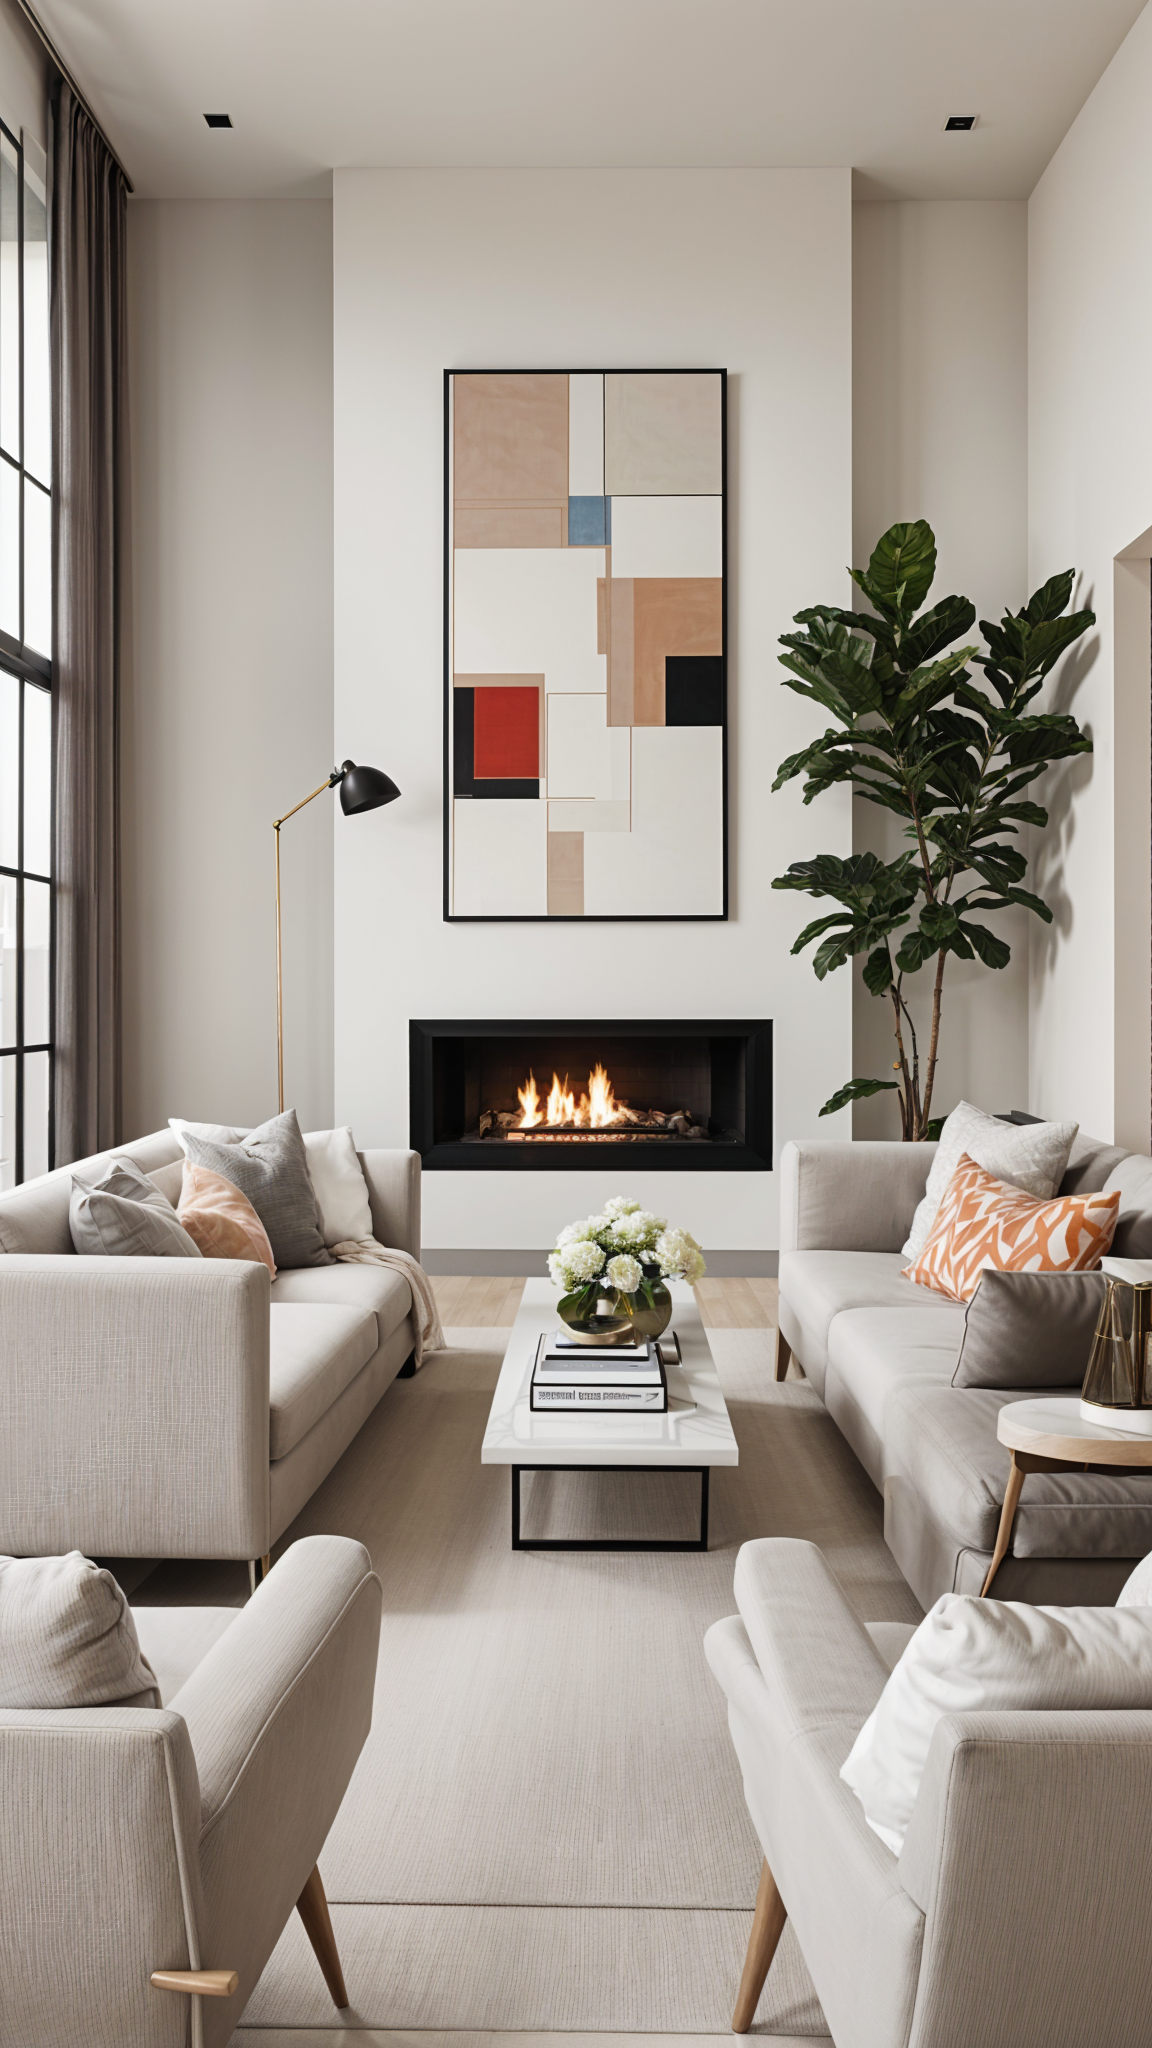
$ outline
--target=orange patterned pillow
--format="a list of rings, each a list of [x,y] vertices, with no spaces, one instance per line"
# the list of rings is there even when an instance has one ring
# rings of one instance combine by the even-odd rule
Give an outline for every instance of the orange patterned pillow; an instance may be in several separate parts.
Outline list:
[[[177,1212],[180,1222],[205,1257],[240,1259],[265,1263],[273,1280],[277,1275],[271,1244],[259,1216],[245,1195],[225,1178],[185,1158],[180,1199]]]
[[[976,1292],[983,1270],[1072,1272],[1095,1268],[1110,1246],[1119,1211],[1119,1191],[1039,1200],[984,1170],[965,1153],[947,1187],[931,1232],[916,1259],[902,1271],[912,1281],[967,1303]]]

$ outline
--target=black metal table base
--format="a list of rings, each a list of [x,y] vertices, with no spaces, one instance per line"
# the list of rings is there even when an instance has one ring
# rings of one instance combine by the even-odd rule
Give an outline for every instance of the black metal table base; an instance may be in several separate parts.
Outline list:
[[[678,1465],[614,1465],[527,1464],[511,1466],[512,1549],[541,1549],[568,1551],[698,1552],[708,1550],[708,1525],[710,1468]],[[542,1471],[595,1473],[608,1472],[644,1473],[698,1473],[701,1483],[700,1526],[698,1538],[680,1540],[570,1539],[524,1537],[521,1531],[521,1473]]]

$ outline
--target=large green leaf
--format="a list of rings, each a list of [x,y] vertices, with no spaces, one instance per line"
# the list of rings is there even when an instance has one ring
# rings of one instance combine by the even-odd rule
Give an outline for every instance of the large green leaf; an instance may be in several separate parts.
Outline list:
[[[899,652],[900,667],[908,670],[926,663],[967,632],[975,621],[975,608],[965,596],[952,595],[940,601],[923,614],[903,637]]]
[[[925,520],[892,525],[878,541],[869,562],[866,583],[857,575],[856,580],[887,617],[911,617],[925,600],[934,578],[936,563],[936,549],[933,531]]]
[[[893,983],[891,958],[887,946],[880,946],[872,952],[865,963],[863,971],[864,984],[875,997],[887,994]]]
[[[843,1086],[828,1100],[819,1112],[820,1117],[837,1112],[852,1102],[866,1098],[883,1091],[896,1089],[899,1085],[897,1081],[882,1080],[854,1079]]]

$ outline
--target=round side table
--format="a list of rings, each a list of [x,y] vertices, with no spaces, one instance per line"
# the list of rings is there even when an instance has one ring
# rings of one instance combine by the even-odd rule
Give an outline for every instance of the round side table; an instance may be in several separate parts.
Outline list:
[[[997,1427],[998,1440],[1011,1450],[1011,1466],[993,1555],[980,1595],[986,1597],[1000,1565],[1008,1551],[1024,1479],[1031,1472],[1152,1468],[1152,1437],[1098,1425],[1081,1417],[1079,1395],[1010,1402],[1000,1409]]]

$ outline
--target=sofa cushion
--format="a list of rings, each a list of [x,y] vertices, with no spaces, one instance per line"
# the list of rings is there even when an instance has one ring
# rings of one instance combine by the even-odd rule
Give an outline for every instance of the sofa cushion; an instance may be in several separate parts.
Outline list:
[[[356,1308],[375,1314],[382,1345],[412,1310],[411,1289],[402,1274],[379,1265],[335,1263],[325,1269],[306,1268],[281,1270],[271,1289],[271,1303],[328,1303]]]
[[[153,1708],[162,1704],[155,1674],[143,1656],[128,1601],[113,1575],[75,1550],[65,1555],[30,1558],[0,1557],[0,1708],[28,1711],[118,1706]]]
[[[1107,1144],[1079,1131],[1072,1145],[1064,1175],[1058,1190],[1060,1194],[1080,1194],[1104,1189],[1111,1173],[1128,1155],[1125,1148]]]
[[[967,1303],[977,1291],[983,1270],[1062,1272],[1086,1271],[1096,1267],[1112,1242],[1120,1200],[1119,1193],[1094,1191],[1081,1196],[1061,1196],[1042,1202],[992,1174],[964,1155],[942,1200],[931,1233],[906,1274],[921,1285]]]
[[[346,1388],[375,1353],[378,1343],[376,1316],[369,1310],[325,1304],[273,1304],[270,1314],[270,1457],[275,1461],[292,1449]]]
[[[180,1257],[200,1258],[200,1248],[180,1222],[170,1202],[130,1161],[118,1157],[97,1178],[88,1179],[73,1171],[69,1210],[69,1227],[76,1253],[87,1256]]]
[[[307,1165],[306,1152],[294,1109],[272,1118],[234,1145],[197,1137],[186,1128],[180,1136],[187,1158],[232,1182],[248,1199],[265,1227],[277,1266],[326,1266],[331,1262],[320,1233],[319,1212]]]
[[[170,1706],[176,1693],[242,1610],[234,1607],[164,1607],[141,1604],[133,1606],[132,1613],[142,1653],[155,1674],[163,1705]]]
[[[0,1252],[62,1255],[75,1253],[69,1226],[69,1206],[73,1172],[86,1179],[98,1179],[116,1157],[127,1159],[146,1176],[182,1156],[173,1134],[165,1130],[83,1159],[0,1194]],[[163,1185],[161,1192],[169,1196],[169,1188]]]
[[[965,1155],[990,1174],[1026,1191],[1036,1199],[1050,1199],[1058,1191],[1078,1128],[1074,1122],[1013,1125],[962,1100],[945,1120],[924,1196],[915,1213],[904,1250],[911,1260],[919,1255],[935,1227],[944,1197]]]
[[[848,1309],[833,1319],[828,1336],[828,1364],[823,1396],[826,1407],[878,1488],[882,1489],[884,1473],[883,1450],[885,1405],[891,1389],[912,1379],[938,1385],[950,1384],[964,1332],[964,1309],[958,1304],[946,1304],[952,1313],[940,1314],[915,1302],[910,1306]]]
[[[931,1518],[951,1532],[962,1544],[988,1555],[994,1548],[1011,1456],[995,1435],[998,1414],[1004,1403],[1020,1399],[1016,1392],[931,1386],[920,1382],[893,1389],[885,1410],[885,1472],[907,1481]],[[1135,1558],[1152,1551],[1152,1472],[1033,1473],[1026,1476],[1015,1523],[1012,1550],[1018,1557]],[[1052,1394],[1066,1397],[1066,1389],[1051,1389]]]
[[[963,1342],[952,1383],[956,1387],[986,1387],[1019,1390],[1041,1385],[1079,1386],[1083,1380],[1106,1287],[1102,1273],[1009,1272],[986,1269],[966,1311]]]
[[[918,1309],[955,1319],[957,1305],[902,1278],[903,1256],[899,1253],[820,1251],[791,1251],[780,1255],[780,1327],[818,1394],[823,1398],[828,1352],[828,1331],[833,1318],[845,1310],[866,1307]]]
[[[1120,1191],[1120,1205],[1116,1228],[1111,1245],[1112,1256],[1141,1259],[1152,1257],[1152,1156],[1130,1154],[1122,1158],[1105,1180],[1105,1192]]]

